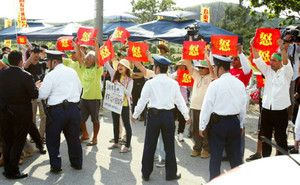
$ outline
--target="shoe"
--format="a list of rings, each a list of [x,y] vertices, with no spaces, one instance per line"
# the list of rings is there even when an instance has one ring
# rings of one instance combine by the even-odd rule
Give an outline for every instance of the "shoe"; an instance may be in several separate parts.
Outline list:
[[[142,176],[142,179],[145,181],[149,181],[149,177],[146,177]]]
[[[156,167],[161,168],[165,167],[165,160],[161,160],[159,163],[155,164]]]
[[[46,154],[46,149],[45,151],[44,147],[43,147],[39,148],[40,155],[41,154],[43,155]]]
[[[190,156],[195,157],[199,156],[200,154],[201,153],[194,150],[195,151],[191,152]]]
[[[159,161],[159,157],[154,157],[154,161]]]
[[[257,153],[256,153],[252,155],[247,158],[246,161],[248,162],[258,159],[262,158],[261,154]]]
[[[46,139],[44,138],[42,138],[42,143],[45,144],[46,144]]]
[[[24,178],[28,176],[28,174],[20,173],[20,172],[16,174],[12,175],[9,175],[4,172],[3,173],[3,174],[6,178],[11,179],[19,179]]]
[[[123,139],[119,141],[119,144],[122,145],[126,145],[126,140]]]
[[[50,172],[54,173],[58,173],[62,171],[62,169],[60,168],[52,168],[51,167]]]
[[[83,167],[76,166],[72,164],[71,163],[71,167],[77,170],[81,170],[82,168]]]
[[[176,176],[172,178],[168,178],[167,176],[166,180],[169,181],[173,180],[177,180],[181,178],[181,174],[179,173],[177,174],[176,175]]]
[[[179,133],[178,135],[178,139],[180,142],[184,142],[183,135],[183,133]]]
[[[206,150],[204,148],[200,156],[202,158],[206,158],[210,157],[210,152],[209,152]]]
[[[289,150],[289,153],[292,154],[298,154],[300,152],[297,150],[293,147],[293,148]]]
[[[132,151],[128,148],[124,148],[124,149],[119,152],[122,153],[127,153]]]
[[[33,147],[31,149],[24,154],[24,158],[30,157],[33,153],[34,152],[37,150]]]

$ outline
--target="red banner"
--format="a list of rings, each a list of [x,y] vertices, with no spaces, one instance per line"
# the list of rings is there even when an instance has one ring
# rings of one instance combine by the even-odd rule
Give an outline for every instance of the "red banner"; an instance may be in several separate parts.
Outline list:
[[[27,42],[27,37],[25,36],[17,36],[17,43],[20,44],[25,44],[26,46]]]
[[[17,28],[27,28],[28,26],[27,22],[25,21],[27,20],[25,16],[25,0],[19,0],[19,5],[18,9],[19,7],[17,22],[18,23]]]
[[[222,55],[233,56],[237,56],[237,50],[236,46],[238,42],[238,36],[217,35],[212,35],[211,37],[211,41],[213,45],[212,52],[212,54]]]
[[[64,50],[74,50],[73,41],[74,36],[66,36],[58,38],[57,43],[57,49],[61,51]]]
[[[148,58],[146,54],[147,49],[148,51],[148,45],[150,44],[146,43],[129,42],[128,43],[129,49],[128,53],[127,60],[131,61],[148,62]]]
[[[194,79],[189,75],[189,71],[187,70],[177,70],[177,74],[178,78],[177,80],[180,86],[193,86],[194,82]]]
[[[278,29],[260,28],[258,28],[254,39],[253,47],[259,50],[262,50],[277,51],[279,47],[277,40],[280,39],[281,35],[280,30]]]
[[[80,27],[78,30],[78,31],[77,35],[78,39],[76,43],[76,44],[91,45],[93,46],[95,44],[93,40],[91,40],[95,37],[97,37],[97,34],[98,30],[96,29],[92,29]]]
[[[270,65],[270,59],[274,52],[275,53],[278,51],[268,51],[270,50],[266,51],[258,50],[259,55],[262,57],[263,61],[267,63],[267,65]],[[256,67],[255,63],[253,61],[253,52],[251,47],[251,50],[250,59],[252,66]]]
[[[111,38],[111,41],[118,41],[123,43],[124,44],[126,43],[126,39],[128,39],[130,35],[130,34],[125,28],[121,27],[117,27],[114,32]]]
[[[115,58],[115,53],[113,47],[112,41],[111,40],[107,40],[109,41],[106,41],[104,45],[100,48],[99,55],[99,61],[98,61],[100,66],[101,66],[105,65],[103,64],[110,60],[114,58]]]
[[[199,60],[204,60],[204,50],[206,45],[206,41],[184,41],[183,48],[183,59],[187,59],[194,60],[192,59]]]
[[[259,88],[264,87],[264,83],[265,79],[261,76],[263,75],[256,75],[257,84],[257,88]]]

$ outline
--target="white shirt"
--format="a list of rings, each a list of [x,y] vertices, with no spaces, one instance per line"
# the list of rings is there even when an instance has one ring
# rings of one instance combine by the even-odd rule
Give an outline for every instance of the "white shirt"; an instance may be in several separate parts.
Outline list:
[[[178,109],[182,114],[184,116],[185,120],[189,120],[189,111],[183,98],[181,94],[178,82],[170,78],[165,74],[159,74],[154,78],[152,79],[147,81],[144,86],[141,93],[141,96],[138,102],[133,115],[133,118],[137,119],[137,117],[141,114],[145,107],[148,102],[149,102],[148,107],[151,108],[163,109],[170,110],[174,108],[174,104],[176,104]]]
[[[210,119],[211,114],[214,113],[225,116],[228,115],[234,115],[239,114],[240,126],[242,129],[243,127],[246,115],[246,104],[247,100],[245,88],[244,84],[240,80],[233,76],[229,73],[225,73],[218,79],[211,82],[207,89],[202,108],[200,114],[199,121],[200,119],[199,128],[202,132],[206,127]]]
[[[285,65],[276,72],[262,60],[261,56],[260,58],[256,59],[253,60],[256,65],[261,72],[265,77],[265,85],[262,103],[263,108],[270,110],[282,110],[286,108],[291,105],[289,89],[293,74],[293,70],[291,64],[289,60],[287,65]]]
[[[82,89],[81,83],[79,78],[75,70],[72,69],[63,65],[64,64],[58,64],[55,68],[46,75],[44,79],[41,87],[39,90],[39,99],[48,99],[48,105],[56,105],[61,103],[65,100],[75,103],[79,102]]]

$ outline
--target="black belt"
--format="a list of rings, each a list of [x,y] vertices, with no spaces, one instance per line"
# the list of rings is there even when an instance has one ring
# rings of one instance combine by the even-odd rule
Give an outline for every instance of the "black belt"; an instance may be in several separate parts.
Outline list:
[[[150,112],[157,116],[161,113],[164,112],[170,111],[172,110],[162,109],[150,108],[148,109],[149,113],[150,113]]]
[[[51,109],[52,108],[60,107],[64,107],[64,103],[59,103],[61,104],[51,105],[47,106]],[[68,102],[69,105],[77,105],[80,103],[78,102],[76,103],[72,102]]]
[[[215,124],[219,122],[220,120],[221,119],[232,118],[237,116],[239,114],[231,115],[219,115],[215,113],[212,113],[210,117],[210,124]]]

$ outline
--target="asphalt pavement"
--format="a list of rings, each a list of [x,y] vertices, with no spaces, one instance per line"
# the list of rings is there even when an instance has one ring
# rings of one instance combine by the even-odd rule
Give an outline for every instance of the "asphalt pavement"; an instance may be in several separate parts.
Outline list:
[[[122,154],[119,149],[109,150],[108,147],[112,144],[108,141],[113,138],[113,129],[111,111],[104,111],[103,116],[100,116],[100,131],[98,137],[98,144],[94,146],[86,146],[86,143],[82,143],[83,153],[83,170],[76,170],[71,167],[68,158],[68,151],[66,141],[62,133],[60,150],[62,158],[62,172],[58,174],[54,174],[49,171],[50,169],[48,153],[45,155],[41,155],[36,151],[30,158],[25,158],[24,162],[20,167],[20,171],[28,174],[27,178],[19,180],[9,180],[0,174],[0,185],[20,184],[29,185],[71,184],[75,185],[86,185],[99,184],[116,185],[151,184],[156,185],[183,184],[192,185],[206,183],[209,179],[209,158],[205,159],[198,157],[190,157],[193,144],[192,139],[187,138],[187,128],[186,126],[184,142],[179,142],[176,136],[175,143],[178,171],[182,177],[176,181],[165,181],[165,168],[161,168],[153,167],[153,171],[148,182],[143,181],[141,177],[141,164],[144,142],[145,129],[144,122],[137,121],[136,123],[132,123],[132,131],[133,133],[131,145],[133,150],[129,153]],[[245,158],[256,151],[256,139],[246,133],[246,143]],[[228,161],[222,162],[221,171],[227,171],[231,169]],[[247,121],[257,121],[257,115],[253,114],[249,114]],[[92,124],[89,119],[87,126],[90,134],[92,131]],[[0,167],[0,173],[3,173],[3,167]]]

